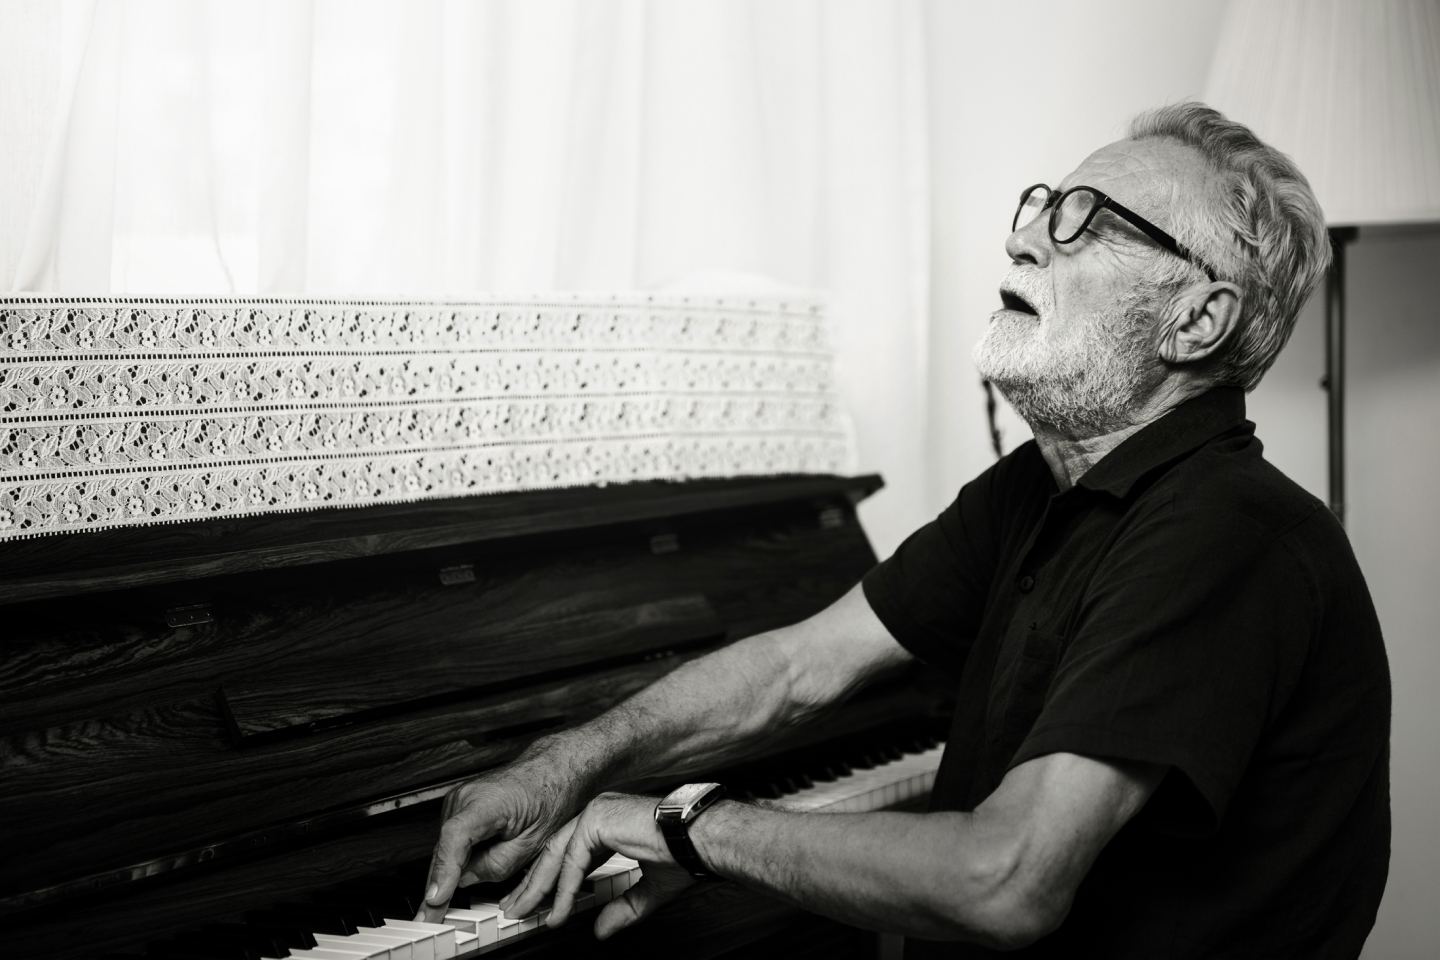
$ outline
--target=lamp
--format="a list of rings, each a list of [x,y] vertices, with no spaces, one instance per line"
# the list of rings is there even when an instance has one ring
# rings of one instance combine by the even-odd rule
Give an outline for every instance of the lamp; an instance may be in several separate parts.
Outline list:
[[[1440,221],[1440,2],[1424,0],[1231,0],[1224,16],[1203,99],[1293,158],[1310,182],[1329,223],[1334,260],[1326,285],[1326,372],[1323,384],[1328,394],[1328,498],[1331,509],[1344,521],[1344,301],[1345,249],[1362,226]]]

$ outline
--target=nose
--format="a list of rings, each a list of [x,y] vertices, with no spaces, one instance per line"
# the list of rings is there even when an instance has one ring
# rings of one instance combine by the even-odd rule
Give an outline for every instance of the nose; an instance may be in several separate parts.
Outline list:
[[[1005,250],[1012,262],[1032,264],[1043,267],[1048,266],[1053,249],[1048,232],[1048,217],[1045,212],[1010,233],[1005,242]]]

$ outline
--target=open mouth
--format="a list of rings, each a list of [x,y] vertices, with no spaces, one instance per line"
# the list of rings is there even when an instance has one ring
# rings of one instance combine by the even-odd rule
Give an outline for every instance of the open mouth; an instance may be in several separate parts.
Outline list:
[[[1000,295],[1003,306],[1006,310],[1038,316],[1038,311],[1026,300],[1022,297],[1005,289],[1000,289]]]

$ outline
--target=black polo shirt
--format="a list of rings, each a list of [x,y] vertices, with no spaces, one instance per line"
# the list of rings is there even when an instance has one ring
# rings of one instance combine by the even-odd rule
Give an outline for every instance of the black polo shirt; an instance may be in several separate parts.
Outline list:
[[[1330,511],[1264,460],[1239,389],[1221,388],[1192,399],[1128,438],[1066,491],[1060,493],[1033,440],[963,487],[957,500],[866,576],[863,591],[896,640],[956,683],[956,712],[931,802],[933,808],[971,810],[994,791],[1009,768],[1054,751],[1161,764],[1169,771],[1146,807],[1109,842],[1084,882],[1061,929],[1014,956],[1082,958],[1355,958],[1374,920],[1388,871],[1390,680],[1377,617],[1346,536]],[[970,945],[909,943],[906,956],[987,957],[993,953]]]

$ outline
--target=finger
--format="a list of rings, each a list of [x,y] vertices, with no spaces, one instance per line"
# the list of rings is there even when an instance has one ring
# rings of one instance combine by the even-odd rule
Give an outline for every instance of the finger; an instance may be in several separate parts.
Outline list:
[[[508,917],[527,916],[537,908],[542,899],[552,891],[567,847],[575,830],[577,820],[572,818],[546,842],[539,857],[535,859],[527,873],[524,882],[499,902]]]
[[[522,836],[509,840],[475,845],[471,851],[470,857],[465,869],[475,877],[477,882],[497,882],[506,880],[514,875],[524,863],[533,857],[537,838]]]
[[[436,923],[441,920],[459,881],[461,873],[465,868],[475,841],[490,836],[498,827],[482,822],[472,827],[462,815],[448,818],[442,825],[439,838],[433,853],[421,909],[416,918]]]
[[[586,876],[597,866],[609,858],[611,851],[604,846],[590,824],[578,821],[561,860],[558,878],[554,887],[554,901],[547,924],[556,928],[567,920],[572,910],[575,897]]]
[[[664,893],[647,877],[642,874],[641,879],[617,898],[607,903],[596,918],[594,929],[596,939],[603,940],[649,916],[674,895]]]

